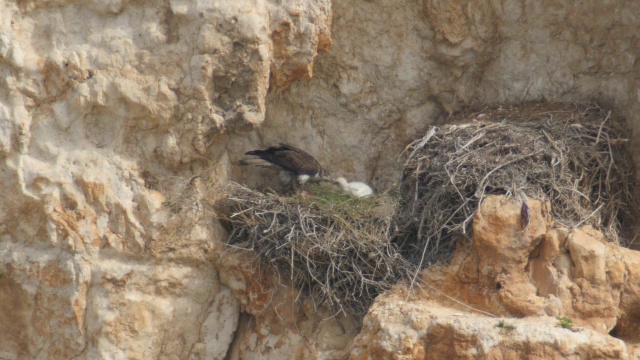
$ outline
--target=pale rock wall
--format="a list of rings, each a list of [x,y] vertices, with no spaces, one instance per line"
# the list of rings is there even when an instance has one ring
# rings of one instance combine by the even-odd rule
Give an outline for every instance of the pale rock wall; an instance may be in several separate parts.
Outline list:
[[[240,303],[227,286],[221,284],[213,260],[226,234],[209,218],[196,218],[186,231],[177,234],[173,214],[164,205],[170,192],[159,179],[185,174],[196,162],[223,180],[227,163],[208,160],[208,149],[227,134],[251,130],[263,122],[270,76],[282,86],[311,77],[314,56],[330,47],[331,6],[327,1],[290,1],[285,3],[258,1],[125,1],[0,1],[0,181],[2,185],[0,211],[0,359],[224,359],[230,347],[240,316]]]
[[[0,1],[0,255],[0,357],[11,359],[53,358],[104,359],[192,359],[288,357],[344,358],[356,333],[354,319],[321,322],[328,311],[289,304],[286,311],[310,318],[302,325],[252,301],[257,292],[242,290],[254,281],[233,281],[233,261],[220,255],[225,231],[208,219],[196,218],[185,233],[175,233],[176,220],[162,203],[177,194],[161,180],[173,176],[187,179],[204,168],[214,180],[234,179],[259,184],[261,170],[237,168],[234,164],[243,152],[254,147],[285,141],[308,149],[335,174],[370,182],[379,190],[398,180],[400,150],[412,139],[465,104],[547,99],[601,101],[627,117],[633,130],[640,126],[638,70],[640,7],[635,0],[578,2],[506,0],[500,1],[344,1],[172,0],[162,1],[92,0]],[[610,275],[583,266],[577,292],[612,281],[613,290],[599,312],[599,326],[612,327],[616,301],[621,303],[620,337],[633,335],[638,316],[633,310],[639,289],[615,274],[638,278],[636,267],[626,254],[624,264],[607,259],[604,265]],[[573,244],[570,260],[564,255],[557,261],[583,261],[598,253],[623,254],[586,240]],[[499,306],[509,314],[547,314],[548,299],[527,307],[502,300]],[[558,307],[589,320],[586,305]],[[543,280],[536,280],[547,293],[559,292]],[[531,275],[537,279],[544,278],[545,264]],[[277,318],[286,324],[275,332],[270,328]],[[636,158],[640,148],[632,138]]]

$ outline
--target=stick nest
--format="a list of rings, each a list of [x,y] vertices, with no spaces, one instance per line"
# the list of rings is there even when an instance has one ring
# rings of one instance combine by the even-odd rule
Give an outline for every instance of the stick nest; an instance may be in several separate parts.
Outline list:
[[[282,275],[290,279],[293,285],[309,294],[316,304],[326,303],[338,311],[353,314],[364,314],[377,295],[390,288],[400,277],[408,272],[409,266],[390,241],[392,221],[396,210],[397,200],[385,195],[362,199],[358,199],[342,195],[340,191],[328,186],[314,186],[310,189],[313,195],[286,197],[275,194],[264,194],[231,182],[226,189],[225,222],[230,230],[229,247],[255,251],[261,261],[270,264]]]
[[[617,242],[620,226],[627,226],[637,218],[637,204],[633,196],[634,168],[625,147],[619,122],[611,117],[611,113],[599,107],[568,104],[530,104],[519,107],[511,106],[463,114],[455,117],[452,124],[434,127],[422,138],[411,143],[404,152],[406,159],[401,187],[401,202],[396,220],[399,230],[395,240],[403,252],[413,263],[423,267],[440,260],[448,261],[455,250],[455,242],[461,236],[469,233],[472,216],[484,198],[491,194],[504,194],[523,199],[523,195],[550,201],[554,219],[561,225],[569,228],[589,224],[602,231],[611,239]]]

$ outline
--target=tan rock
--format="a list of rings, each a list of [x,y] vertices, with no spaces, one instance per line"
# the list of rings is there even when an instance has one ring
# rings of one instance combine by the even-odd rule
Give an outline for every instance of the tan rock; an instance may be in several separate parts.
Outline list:
[[[580,230],[576,230],[569,236],[568,243],[568,249],[575,268],[575,278],[582,278],[594,284],[602,284],[606,279],[605,253],[606,247],[603,242],[590,236],[587,232]]]
[[[225,148],[225,133],[251,130],[263,123],[271,77],[282,87],[309,77],[318,53],[330,49],[331,4],[327,1],[296,1],[283,4],[229,0],[214,2],[171,0],[160,4],[85,0],[78,3],[63,1],[30,3],[0,2],[0,179],[3,187],[0,203],[0,317],[7,335],[0,339],[0,358],[155,359],[225,359],[239,322],[240,306],[231,289],[221,286],[211,260],[220,256],[225,232],[196,201],[177,215],[166,204],[185,194],[168,185],[166,178],[190,178],[195,171],[207,170],[216,182],[227,178],[229,166],[226,152],[209,150]]]
[[[432,301],[407,301],[407,295],[402,291],[395,291],[384,295],[385,300],[379,299],[365,317],[362,330],[355,339],[350,359],[436,359],[445,358],[468,359],[579,359],[594,357],[604,359],[625,359],[630,357],[624,342],[610,336],[586,329],[577,329],[571,330],[560,327],[554,317],[529,317],[525,320],[492,318],[444,307]]]
[[[640,298],[640,252],[626,249],[618,249],[625,267],[625,282],[622,288],[622,292],[619,305],[620,309],[619,319],[613,332],[618,337],[633,344],[638,344],[640,341],[640,312],[638,306],[638,302]]]
[[[522,228],[522,203],[513,200],[505,197],[488,197],[482,204],[474,216],[473,231],[473,247],[479,258],[481,272],[497,274],[503,272],[510,272],[524,269],[534,248],[539,245],[546,235],[547,229],[551,224],[548,217],[543,216],[544,209],[550,205],[537,201],[527,199],[530,215],[527,227]]]
[[[80,354],[84,348],[88,321],[86,310],[90,295],[88,293],[91,276],[90,264],[82,258],[68,254],[52,254],[48,251],[29,249],[29,255],[25,253],[25,248],[19,245],[4,244],[0,251],[3,256],[4,273],[0,280],[0,302],[2,309],[0,316],[6,335],[0,339],[0,353],[4,356],[14,356],[22,359],[35,358],[39,352],[45,352],[54,357],[69,358]]]
[[[285,358],[298,359],[318,358],[327,359],[345,359],[349,354],[351,343],[357,332],[358,322],[356,318],[334,313],[325,306],[318,306],[309,298],[289,286],[285,280],[279,283],[270,269],[260,266],[252,255],[245,253],[231,253],[220,260],[219,266],[221,282],[229,287],[236,298],[240,299],[243,314],[228,359],[281,359]]]
[[[423,272],[423,279],[448,295],[466,304],[499,316],[568,316],[581,326],[586,326],[603,333],[609,332],[616,324],[619,305],[623,290],[619,284],[624,275],[624,258],[615,245],[605,243],[601,234],[588,227],[576,229],[569,233],[564,229],[551,227],[553,223],[545,214],[545,210],[549,205],[530,199],[526,200],[531,210],[529,227],[521,231],[520,212],[521,202],[504,197],[488,197],[474,217],[473,243],[468,249],[462,245],[448,267],[430,269]]]

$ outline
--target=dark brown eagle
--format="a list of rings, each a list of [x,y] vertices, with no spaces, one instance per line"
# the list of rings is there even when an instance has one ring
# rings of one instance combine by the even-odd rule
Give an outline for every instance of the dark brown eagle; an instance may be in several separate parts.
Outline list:
[[[300,186],[308,181],[318,181],[323,179],[326,174],[319,162],[312,156],[306,152],[296,147],[281,143],[277,146],[272,146],[262,150],[255,150],[244,153],[254,157],[241,160],[239,164],[246,165],[251,165],[271,167],[276,167],[281,170],[280,175],[282,182],[291,183],[295,177]]]

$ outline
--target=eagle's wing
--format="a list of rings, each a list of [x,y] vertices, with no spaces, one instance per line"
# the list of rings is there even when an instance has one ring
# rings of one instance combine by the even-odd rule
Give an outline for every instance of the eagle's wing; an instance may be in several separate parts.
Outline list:
[[[273,159],[271,159],[272,162],[288,170],[298,174],[313,175],[319,174],[322,169],[320,164],[313,156],[302,150],[286,144],[280,144],[281,146],[274,153]]]
[[[302,150],[293,146],[285,144],[280,144],[280,146],[275,146],[262,150],[255,150],[245,153],[245,155],[257,156],[257,157],[280,167],[283,169],[299,175],[316,175],[322,172],[321,166],[317,160],[314,157]],[[241,164],[246,165],[251,164],[250,160],[241,160]]]

